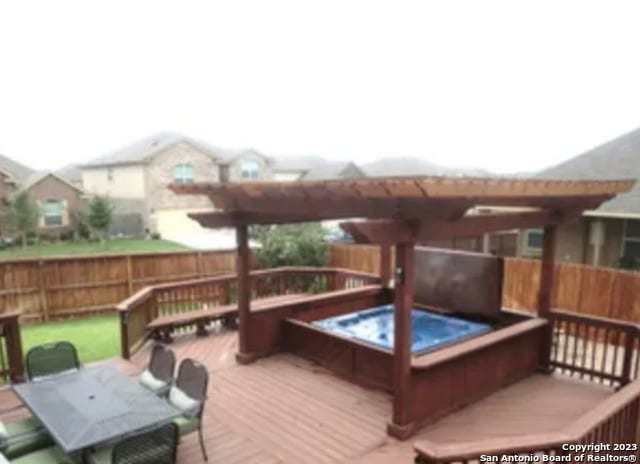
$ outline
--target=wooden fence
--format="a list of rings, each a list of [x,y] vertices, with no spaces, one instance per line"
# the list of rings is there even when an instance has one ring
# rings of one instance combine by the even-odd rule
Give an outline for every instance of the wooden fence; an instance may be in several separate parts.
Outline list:
[[[582,265],[559,263],[556,266],[556,275],[552,303],[553,307],[572,312],[632,322],[640,321],[640,273]],[[534,311],[536,307],[540,270],[540,261],[535,259],[505,258],[505,273],[503,291],[503,305],[509,308]],[[379,250],[378,246],[360,245],[340,245],[331,246],[329,266],[346,268],[366,272],[379,273]]]
[[[27,321],[48,320],[79,317],[113,310],[115,305],[145,286],[162,283],[208,277],[235,272],[235,251],[189,251],[181,252],[32,259],[0,261],[0,314],[17,311],[22,312],[22,319]]]

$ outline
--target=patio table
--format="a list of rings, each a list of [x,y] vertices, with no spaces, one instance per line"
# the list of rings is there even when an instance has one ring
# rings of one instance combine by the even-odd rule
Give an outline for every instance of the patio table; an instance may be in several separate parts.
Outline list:
[[[179,411],[160,398],[141,386],[127,375],[110,366],[104,365],[58,375],[37,381],[13,385],[13,390],[50,433],[60,448],[70,454],[167,423],[179,416]]]

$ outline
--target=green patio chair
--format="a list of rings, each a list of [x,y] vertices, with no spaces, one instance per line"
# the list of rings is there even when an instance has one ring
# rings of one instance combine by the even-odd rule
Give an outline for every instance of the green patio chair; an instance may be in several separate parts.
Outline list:
[[[128,438],[112,446],[101,448],[89,454],[86,461],[90,464],[175,464],[177,459],[178,430],[176,424],[170,423],[151,431]]]
[[[56,447],[54,446],[33,452],[14,459],[8,459],[0,452],[0,464],[72,464],[75,462]]]
[[[53,442],[46,430],[42,426],[34,417],[28,418],[5,424],[0,420],[0,452],[8,458],[15,458],[28,453],[50,446]]]
[[[28,379],[32,381],[60,373],[72,371],[77,371],[80,367],[80,363],[75,346],[69,342],[63,341],[36,346],[27,351],[26,360],[26,369]]]
[[[203,365],[192,359],[184,359],[180,364],[176,381],[175,386],[170,389],[168,398],[170,403],[181,411],[182,415],[173,421],[178,427],[180,437],[198,431],[200,445],[204,460],[208,460],[204,443],[202,425],[204,408],[207,395],[207,390],[209,377],[206,369]]]

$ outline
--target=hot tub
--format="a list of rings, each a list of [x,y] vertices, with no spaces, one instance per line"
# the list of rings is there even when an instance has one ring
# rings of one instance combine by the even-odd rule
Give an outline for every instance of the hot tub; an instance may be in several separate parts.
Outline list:
[[[415,309],[411,311],[412,323],[412,354],[418,354],[425,353],[462,340],[489,332],[491,329],[490,325],[465,320],[458,318]],[[394,309],[392,305],[386,305],[344,315],[313,321],[312,324],[330,332],[376,346],[385,349],[392,350],[394,341]]]

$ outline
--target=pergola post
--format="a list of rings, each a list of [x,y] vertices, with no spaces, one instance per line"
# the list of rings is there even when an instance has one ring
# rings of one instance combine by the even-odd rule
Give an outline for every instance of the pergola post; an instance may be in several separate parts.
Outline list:
[[[411,435],[413,426],[410,416],[410,382],[412,331],[411,311],[413,306],[414,292],[414,263],[415,245],[412,241],[408,243],[397,243],[395,247],[396,267],[395,275],[394,324],[393,380],[393,414],[392,421],[387,428],[390,435],[403,439]]]
[[[387,244],[382,244],[384,245],[380,245],[380,284],[385,288],[389,288],[390,284],[391,276],[391,246]]]
[[[540,282],[538,294],[538,308],[537,306],[538,317],[549,319],[551,308],[554,280],[554,264],[556,247],[557,229],[556,225],[549,225],[544,228],[542,260],[541,265]],[[542,365],[545,370],[548,370],[551,354],[552,334],[553,328],[550,321],[548,328],[545,332],[545,338],[542,349],[541,358]]]
[[[239,325],[238,330],[239,350],[236,356],[237,362],[241,364],[247,364],[253,361],[248,345],[251,292],[250,271],[250,250],[248,244],[248,229],[246,225],[240,225],[236,227],[237,259],[236,267],[237,273],[237,300]]]

